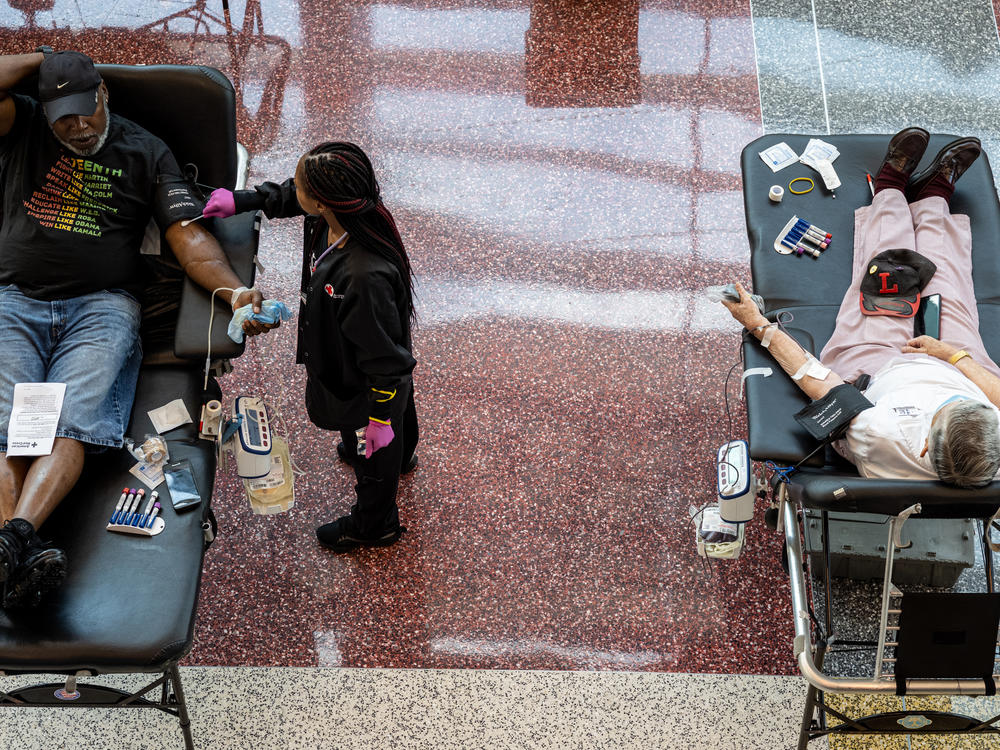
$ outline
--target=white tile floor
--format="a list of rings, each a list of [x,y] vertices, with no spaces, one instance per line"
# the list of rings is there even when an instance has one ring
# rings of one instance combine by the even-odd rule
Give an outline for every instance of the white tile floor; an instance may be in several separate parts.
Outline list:
[[[805,684],[800,678],[716,675],[476,670],[398,670],[298,668],[182,668],[197,749],[229,750],[405,748],[415,750],[526,748],[560,750],[602,748],[646,750],[650,748],[735,750],[795,748]],[[46,709],[6,707],[0,715],[0,747],[29,750],[81,748],[181,749],[184,742],[176,719],[149,709],[56,708]],[[0,689],[48,681],[48,679],[0,678]],[[142,684],[131,676],[103,680],[101,684],[129,686]]]

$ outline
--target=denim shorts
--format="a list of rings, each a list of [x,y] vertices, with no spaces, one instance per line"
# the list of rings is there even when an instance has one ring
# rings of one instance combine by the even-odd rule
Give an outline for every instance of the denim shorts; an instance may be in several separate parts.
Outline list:
[[[41,301],[26,296],[14,285],[0,285],[0,395],[0,451],[5,451],[14,385],[20,382],[61,382],[67,385],[56,435],[85,443],[88,450],[122,446],[124,434],[129,422],[142,355],[139,331],[141,312],[139,303],[127,293],[117,290],[103,291],[63,300]]]

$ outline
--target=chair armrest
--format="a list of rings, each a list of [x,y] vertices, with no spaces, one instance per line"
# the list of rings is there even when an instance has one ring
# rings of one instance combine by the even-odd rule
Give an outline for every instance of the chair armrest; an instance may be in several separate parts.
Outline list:
[[[920,503],[923,509],[918,518],[989,518],[1000,506],[1000,482],[995,481],[985,487],[976,489],[963,489],[934,480],[909,480],[866,478],[854,475],[825,471],[802,470],[792,474],[788,487],[791,497],[807,508],[818,510],[896,515],[915,503]]]
[[[794,414],[810,402],[808,398],[756,339],[745,335],[743,343],[744,369],[770,368],[771,375],[751,375],[746,378],[745,385],[750,450],[753,460],[771,460],[781,463],[796,464],[816,448],[817,443],[794,418]],[[805,330],[789,327],[784,330],[807,351],[812,351],[813,343],[811,335]],[[822,466],[822,453],[809,460],[809,465]]]

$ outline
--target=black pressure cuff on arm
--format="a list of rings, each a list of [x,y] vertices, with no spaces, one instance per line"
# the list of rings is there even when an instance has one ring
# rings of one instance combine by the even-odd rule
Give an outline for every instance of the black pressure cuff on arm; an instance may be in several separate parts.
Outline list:
[[[182,179],[175,177],[161,176],[157,180],[154,203],[156,220],[161,229],[165,229],[178,221],[195,218],[201,215],[204,205],[194,187]]]
[[[853,384],[842,384],[831,389],[826,395],[810,404],[794,415],[797,422],[801,425],[816,439],[822,443],[838,439],[846,432],[852,419],[863,411],[874,406]]]

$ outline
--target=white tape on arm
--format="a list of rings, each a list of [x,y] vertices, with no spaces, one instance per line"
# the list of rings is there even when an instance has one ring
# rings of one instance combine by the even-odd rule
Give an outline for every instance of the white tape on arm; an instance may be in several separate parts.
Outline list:
[[[811,354],[807,354],[807,360],[792,376],[793,381],[798,381],[807,375],[812,378],[818,380],[825,380],[830,373],[830,369],[825,367]]]
[[[772,339],[777,329],[777,324],[775,322],[766,328],[761,339],[761,344],[765,349],[769,348]]]

